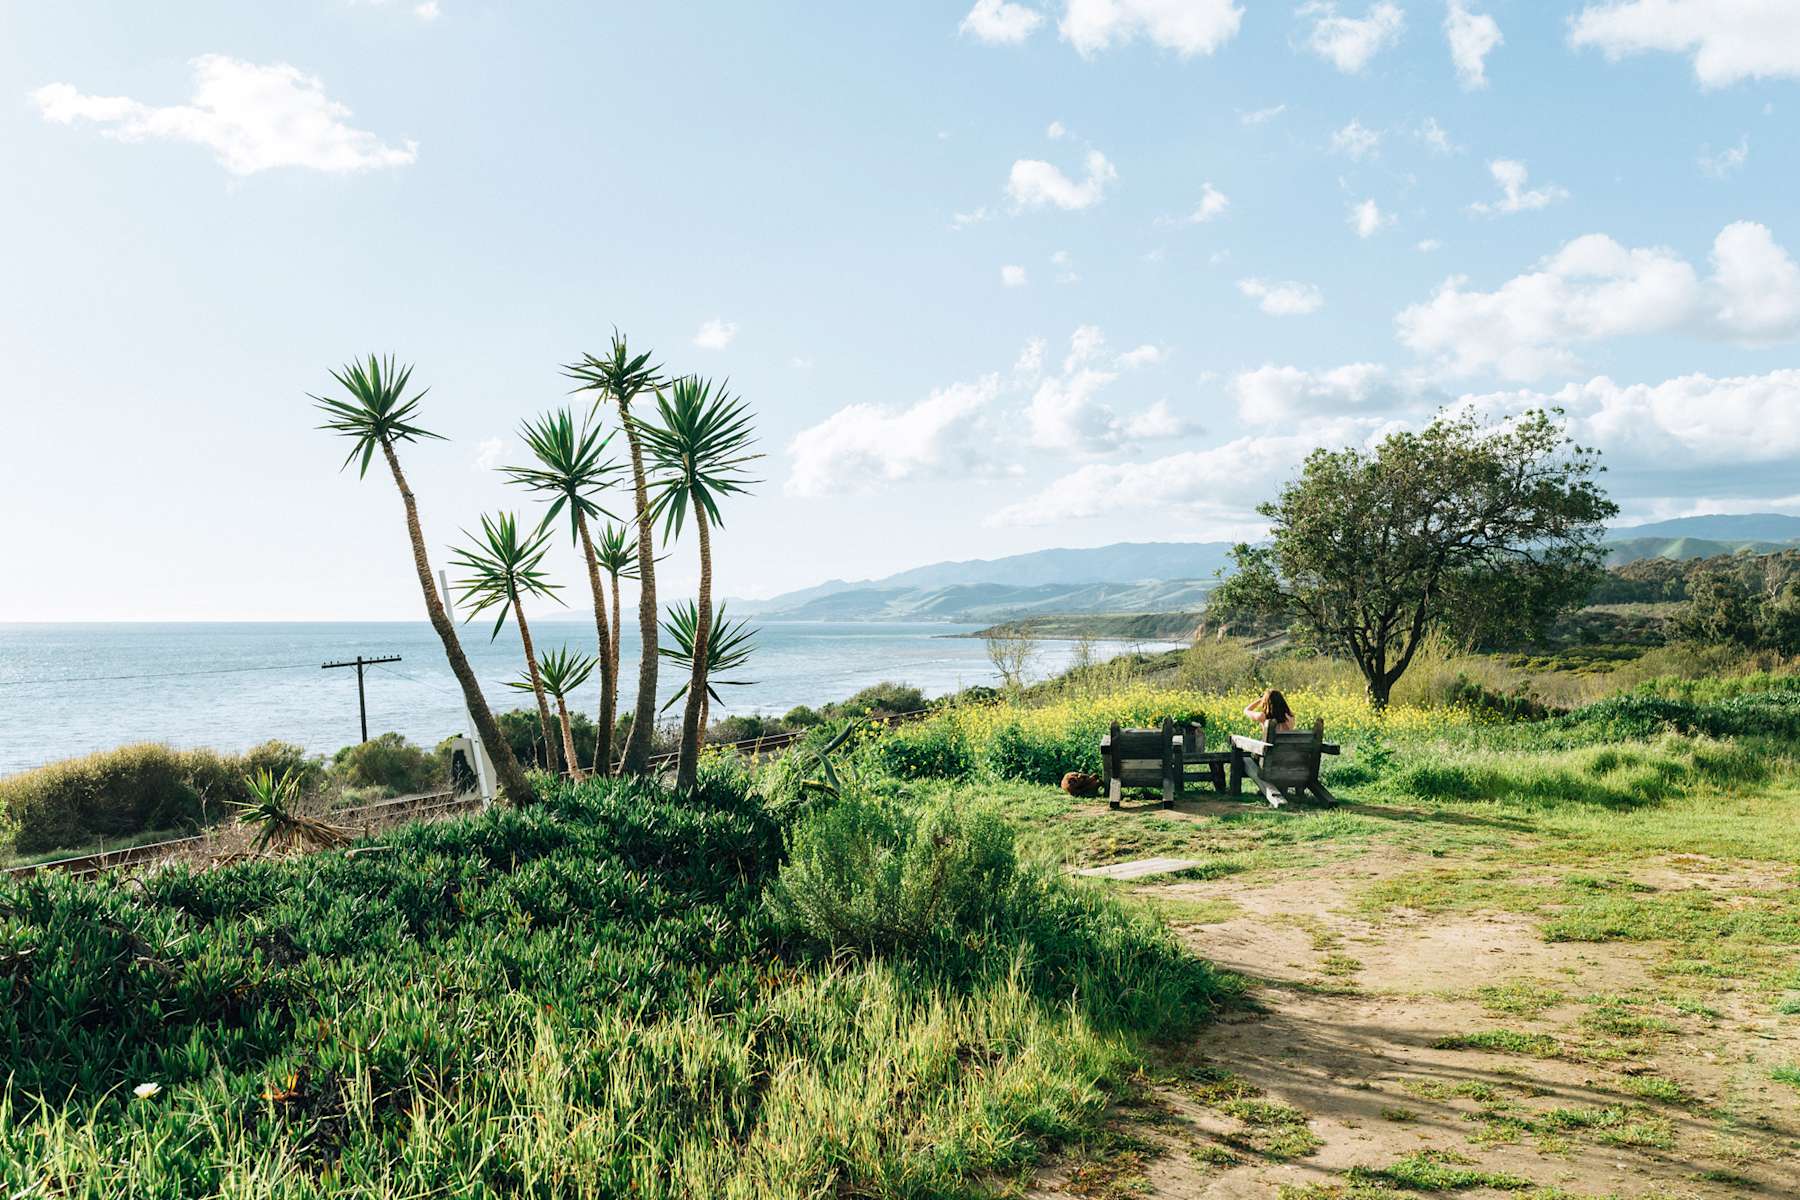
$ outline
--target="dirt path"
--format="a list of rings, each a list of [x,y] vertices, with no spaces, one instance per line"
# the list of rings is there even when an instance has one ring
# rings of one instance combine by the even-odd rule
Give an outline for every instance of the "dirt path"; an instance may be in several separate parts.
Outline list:
[[[1721,987],[1699,1000],[1658,973],[1664,958],[1657,944],[1548,942],[1531,915],[1474,912],[1373,914],[1358,901],[1377,882],[1431,865],[1424,857],[1378,846],[1363,858],[1243,881],[1172,882],[1135,890],[1160,900],[1181,935],[1203,955],[1256,981],[1256,1010],[1230,1016],[1162,1058],[1104,1138],[1056,1165],[1030,1196],[1329,1199],[1423,1195],[1656,1198],[1789,1198],[1800,1196],[1800,1092],[1770,1078],[1773,1065],[1800,1061],[1800,1020],[1775,1016],[1767,997]],[[1762,881],[1703,865],[1651,861],[1631,873],[1646,888],[1736,890]],[[1229,919],[1183,925],[1180,914],[1231,912]]]

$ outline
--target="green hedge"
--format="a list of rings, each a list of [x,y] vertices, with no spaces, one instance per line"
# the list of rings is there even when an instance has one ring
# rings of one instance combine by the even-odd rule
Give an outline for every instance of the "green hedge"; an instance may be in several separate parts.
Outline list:
[[[322,769],[297,746],[270,741],[234,757],[205,750],[177,750],[161,744],[140,744],[66,760],[0,779],[0,808],[15,851],[26,854],[85,845],[100,839],[129,837],[149,831],[191,828],[228,816],[232,803],[248,799],[243,777],[261,769],[298,771],[306,785],[316,785]]]

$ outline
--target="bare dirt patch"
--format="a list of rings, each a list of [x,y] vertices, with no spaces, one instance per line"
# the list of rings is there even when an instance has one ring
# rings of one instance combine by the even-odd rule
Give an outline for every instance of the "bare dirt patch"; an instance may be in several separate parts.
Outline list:
[[[1045,1174],[1033,1196],[1268,1197],[1307,1200],[1374,1195],[1617,1197],[1631,1200],[1800,1196],[1800,1092],[1769,1079],[1771,1065],[1800,1060],[1800,1021],[1774,1018],[1753,999],[1725,992],[1707,1005],[1676,1006],[1654,970],[1660,948],[1644,943],[1549,943],[1532,915],[1488,912],[1409,913],[1371,918],[1356,903],[1363,888],[1430,863],[1429,857],[1377,845],[1363,856],[1306,869],[1139,887],[1137,893],[1188,902],[1230,899],[1241,912],[1225,922],[1177,927],[1198,952],[1258,982],[1256,1011],[1232,1015],[1161,1058],[1139,1106],[1120,1113],[1135,1149],[1106,1171],[1082,1171],[1065,1162]],[[1632,877],[1659,890],[1780,887],[1791,871],[1677,855],[1635,866]],[[1223,1100],[1214,1079],[1223,1071],[1253,1100]]]

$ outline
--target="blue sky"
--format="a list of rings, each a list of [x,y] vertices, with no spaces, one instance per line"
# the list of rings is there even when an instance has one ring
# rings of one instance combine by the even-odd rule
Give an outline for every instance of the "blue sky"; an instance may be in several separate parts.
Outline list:
[[[428,424],[450,438],[406,455],[437,556],[485,511],[523,503],[482,466],[519,460],[518,421],[563,401],[557,365],[602,345],[615,324],[675,369],[728,377],[760,413],[766,483],[730,508],[718,551],[721,589],[740,596],[1047,546],[1252,535],[1254,512],[1312,445],[1360,443],[1452,404],[1563,404],[1577,438],[1603,448],[1626,517],[1800,508],[1800,207],[1795,206],[1800,9],[1789,0],[1393,1],[1257,5],[1220,0],[1051,0],[899,5],[290,2],[15,4],[0,9],[0,128],[11,169],[0,175],[1,510],[12,519],[0,619],[412,618],[419,609],[391,484],[344,475],[303,394],[328,387],[327,368],[371,349],[416,362]],[[663,570],[670,594],[692,585],[686,545]]]

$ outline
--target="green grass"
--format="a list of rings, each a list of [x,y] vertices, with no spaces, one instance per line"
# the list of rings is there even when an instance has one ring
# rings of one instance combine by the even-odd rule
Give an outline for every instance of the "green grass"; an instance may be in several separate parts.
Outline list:
[[[600,783],[551,790],[543,805],[394,831],[380,855],[329,854],[201,872],[172,868],[133,886],[44,878],[0,888],[0,1048],[11,1077],[0,1094],[0,1194],[82,1197],[764,1196],[961,1194],[980,1177],[1019,1172],[1057,1144],[1092,1140],[1143,1058],[1148,1036],[1179,1037],[1235,992],[1232,984],[1181,950],[1162,929],[1099,890],[1021,874],[1005,919],[944,927],[940,938],[890,953],[836,953],[778,922],[763,897],[783,868],[786,817],[743,793],[741,781],[713,778],[695,801],[676,801],[646,785]]]
[[[1537,1058],[1554,1058],[1563,1054],[1563,1048],[1558,1039],[1546,1034],[1497,1029],[1448,1036],[1437,1039],[1433,1044],[1436,1049],[1471,1050],[1511,1054]]]

